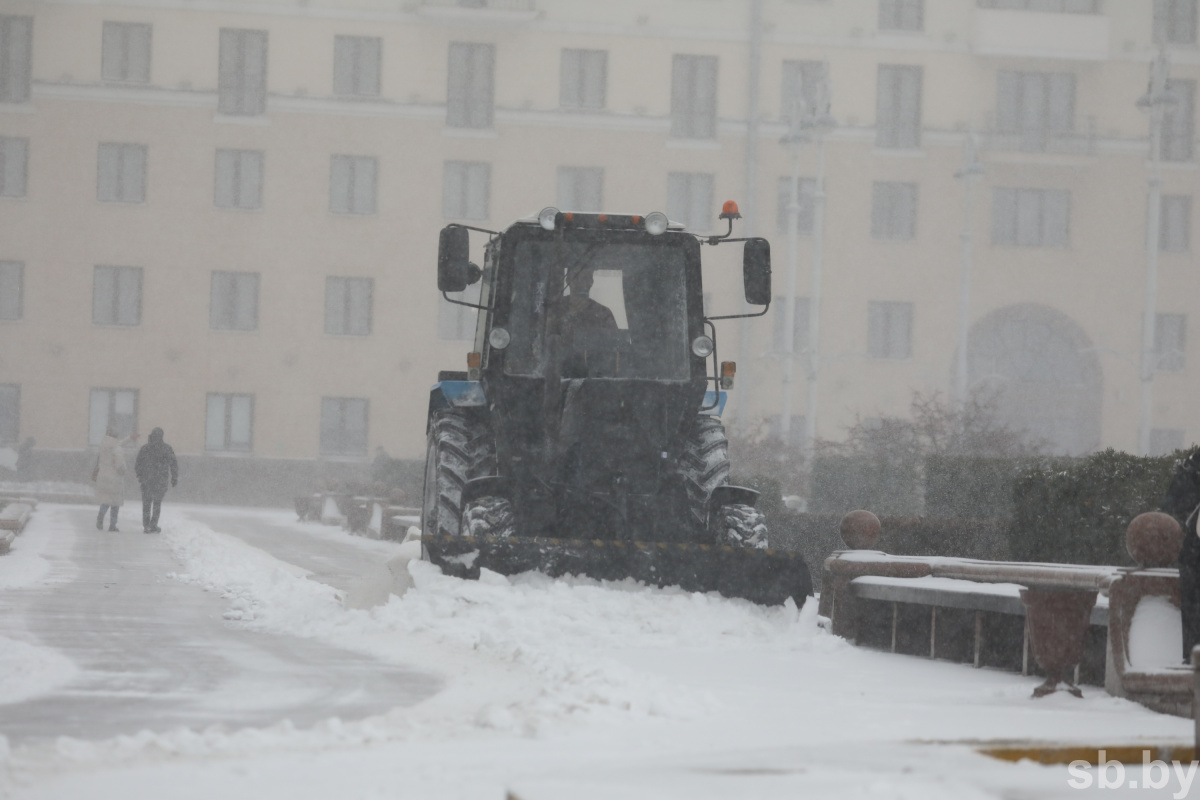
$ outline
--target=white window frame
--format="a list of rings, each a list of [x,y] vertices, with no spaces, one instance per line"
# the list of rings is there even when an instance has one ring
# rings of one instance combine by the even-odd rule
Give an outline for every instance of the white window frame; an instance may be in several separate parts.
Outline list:
[[[262,208],[265,155],[263,151],[251,150],[217,149],[215,153],[214,178],[214,204],[217,208],[244,210],[257,210]]]
[[[152,25],[147,23],[104,21],[102,32],[102,78],[106,81],[125,83],[148,83],[151,76]]]
[[[893,149],[916,149],[921,146],[922,130],[923,66],[904,64],[879,64],[877,72],[876,147]]]
[[[992,201],[992,245],[997,246],[1045,247],[1068,247],[1070,242],[1071,197],[1069,190],[1019,187],[994,187]]]
[[[484,129],[492,127],[494,114],[495,45],[489,43],[467,42],[450,42],[448,50],[448,67],[446,124],[450,127]]]
[[[1162,195],[1160,209],[1159,250],[1166,253],[1187,253],[1190,249],[1190,233],[1192,214],[1192,197],[1188,195]]]
[[[868,356],[875,359],[888,360],[905,360],[912,358],[912,337],[914,306],[912,302],[880,301],[869,301],[868,306]]]
[[[97,201],[140,205],[145,202],[147,193],[148,149],[146,145],[129,143],[102,142],[98,145],[97,168]]]
[[[28,187],[28,161],[29,139],[24,137],[0,136],[0,197],[19,198],[27,196]]]
[[[1167,372],[1183,371],[1185,364],[1187,315],[1182,313],[1157,313],[1155,320],[1154,349],[1156,370]]]
[[[879,0],[878,27],[880,31],[894,31],[917,32],[924,31],[924,0]]]
[[[119,439],[128,437],[138,430],[138,409],[139,393],[137,389],[96,387],[90,390],[89,399],[89,446],[98,446],[110,425],[114,428]]]
[[[372,318],[374,278],[365,277],[326,276],[325,312],[325,333],[333,335],[360,336],[370,335],[372,331]]]
[[[1197,41],[1197,0],[1154,0],[1153,15],[1153,38],[1156,43],[1179,45],[1195,45]]]
[[[917,182],[906,182],[878,181],[873,184],[871,223],[871,234],[874,239],[889,241],[907,241],[916,239],[919,195]]]
[[[360,215],[373,215],[377,213],[378,171],[378,161],[374,156],[335,155],[331,157],[330,177],[330,211],[337,214]]]
[[[816,189],[816,179],[800,176],[798,190],[799,211],[797,221],[797,233],[801,236],[811,236],[813,232],[815,216],[814,197]],[[778,179],[777,204],[777,229],[780,234],[787,234],[789,230],[788,207],[791,201],[791,189],[792,177],[783,176]]]
[[[346,457],[357,457],[366,456],[369,436],[370,401],[364,398],[323,397],[321,402],[319,447],[321,456]],[[360,411],[362,417],[361,442],[356,434],[354,423],[349,417]]]
[[[93,324],[101,326],[130,327],[140,326],[141,320],[143,284],[143,269],[139,267],[96,265],[94,269],[93,302]]]
[[[224,452],[249,453],[253,451],[254,416],[255,397],[251,394],[223,393],[207,393],[206,400],[205,449],[209,452]]]
[[[21,388],[20,384],[0,383],[0,444],[14,444],[19,440],[20,428],[20,408]]]
[[[603,50],[565,48],[561,50],[560,67],[560,106],[564,108],[595,110],[605,109],[606,105],[607,73],[607,51]]]
[[[253,116],[265,114],[267,105],[268,31],[253,29],[221,28],[219,36],[218,112],[223,115],[240,116]]]
[[[23,315],[24,262],[4,260],[0,262],[0,321],[20,321]]]
[[[443,168],[443,219],[448,220],[462,220],[483,221],[489,218],[491,166],[488,162],[468,161],[445,161]]]
[[[334,59],[333,90],[335,95],[344,96],[371,97],[379,96],[381,92],[382,52],[382,39],[378,37],[335,35],[334,40]]]
[[[667,197],[667,213],[669,218],[682,222],[688,230],[698,233],[706,232],[712,230],[715,178],[714,174],[693,172],[669,172],[668,176]]]
[[[0,15],[0,103],[24,103],[30,99],[33,32],[33,16]]]
[[[710,55],[684,54],[674,54],[672,65],[671,104],[671,120],[670,135],[674,137],[697,139],[715,139],[717,134],[718,57]]]
[[[258,316],[260,285],[260,274],[256,272],[247,272],[214,270],[211,275],[210,294],[210,330],[221,331],[254,332],[258,330]]]

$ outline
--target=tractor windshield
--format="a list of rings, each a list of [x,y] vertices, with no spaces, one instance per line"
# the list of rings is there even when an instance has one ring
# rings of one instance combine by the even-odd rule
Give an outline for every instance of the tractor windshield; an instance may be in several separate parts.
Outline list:
[[[640,378],[685,380],[690,377],[686,291],[686,257],[683,248],[660,241],[622,242],[591,237],[581,240],[559,239],[519,241],[513,254],[513,278],[509,330],[512,342],[506,353],[506,372],[513,374],[545,376],[557,372],[564,378]]]

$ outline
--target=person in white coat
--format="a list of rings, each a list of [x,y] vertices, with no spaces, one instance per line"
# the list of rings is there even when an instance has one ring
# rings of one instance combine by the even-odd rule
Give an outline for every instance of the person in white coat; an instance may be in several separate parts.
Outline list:
[[[93,472],[93,480],[95,484],[95,497],[99,504],[99,511],[96,522],[97,530],[103,530],[103,522],[106,512],[111,512],[109,531],[118,531],[117,524],[119,509],[123,502],[125,491],[125,478],[128,471],[124,454],[121,448],[128,443],[137,440],[139,434],[134,434],[129,437],[117,439],[115,430],[110,426],[100,444],[96,466]]]

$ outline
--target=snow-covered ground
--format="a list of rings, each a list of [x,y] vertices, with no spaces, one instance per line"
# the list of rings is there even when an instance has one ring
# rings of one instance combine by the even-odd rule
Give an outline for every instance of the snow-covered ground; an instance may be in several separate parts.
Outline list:
[[[1118,789],[1100,789],[1097,772],[994,760],[975,752],[977,742],[1004,740],[1107,745],[1191,743],[1191,722],[1156,714],[1090,687],[1082,701],[1063,694],[1031,700],[1036,678],[854,648],[818,628],[814,603],[765,609],[743,601],[621,583],[489,575],[474,583],[447,578],[425,562],[410,563],[415,588],[372,610],[346,609],[341,602],[356,569],[396,554],[397,545],[349,536],[336,528],[297,522],[291,512],[168,505],[159,536],[95,531],[93,509],[43,504],[0,566],[0,733],[0,797],[33,798],[364,798],[637,798],[1072,797],[1098,791],[1106,797],[1200,797],[1196,773],[1130,769]],[[87,618],[89,646],[76,648],[55,617],[81,604],[98,609]],[[121,676],[120,706],[81,706],[97,700],[98,653],[105,658],[105,687]],[[287,686],[308,680],[325,685],[319,706]],[[134,605],[107,600],[115,592],[152,599]],[[240,661],[198,651],[255,651]],[[370,683],[362,666],[398,679]],[[146,652],[163,660],[146,669]],[[1086,774],[1092,791],[1076,789]],[[92,707],[122,712],[77,713]],[[279,654],[295,654],[285,669]]]

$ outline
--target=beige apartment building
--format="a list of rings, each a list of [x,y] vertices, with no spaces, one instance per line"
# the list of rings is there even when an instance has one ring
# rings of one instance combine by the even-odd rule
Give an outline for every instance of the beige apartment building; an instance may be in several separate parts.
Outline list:
[[[1196,0],[675,0],[587,3],[576,0],[127,0],[0,0],[0,444],[35,437],[44,462],[75,470],[111,423],[124,432],[161,426],[194,474],[235,475],[239,487],[273,474],[289,489],[323,470],[359,470],[381,445],[397,458],[423,459],[425,406],[438,369],[462,369],[474,322],[435,292],[436,232],[451,220],[494,230],[543,207],[666,213],[698,232],[716,232],[721,201],[737,199],[745,218],[736,230],[772,240],[776,301],[766,319],[720,324],[721,354],[740,363],[726,418],[734,429],[766,424],[799,447],[807,431],[835,441],[856,418],[906,414],[912,394],[998,386],[1007,418],[1073,453],[1104,447],[1162,452],[1200,439],[1196,327],[1187,317],[1200,292],[1192,235],[1197,209],[1196,82],[1200,75]],[[742,309],[736,259],[710,252],[706,289],[713,314]],[[1153,97],[1162,111],[1152,160],[1150,112],[1140,105],[1158,51],[1169,57],[1169,79]],[[825,104],[836,125],[787,144]],[[960,362],[959,318],[966,319],[966,358]],[[794,282],[788,221],[796,214]],[[964,173],[964,153],[974,149],[978,163]],[[788,205],[794,172],[800,202]]]

